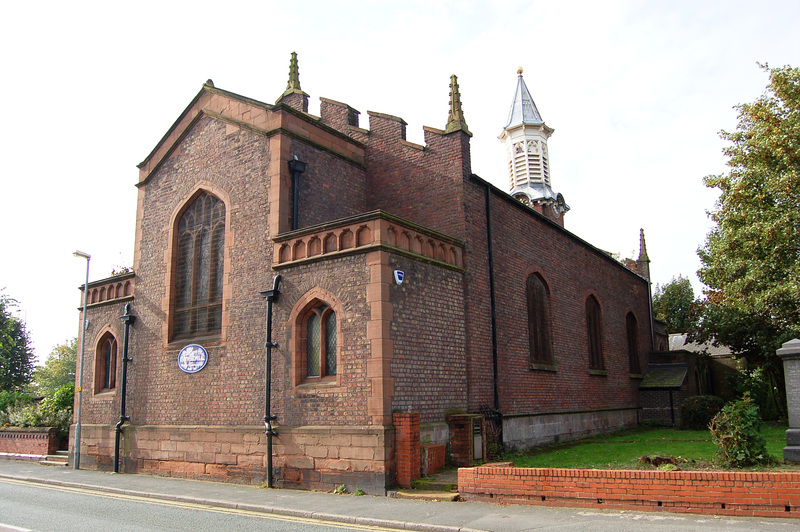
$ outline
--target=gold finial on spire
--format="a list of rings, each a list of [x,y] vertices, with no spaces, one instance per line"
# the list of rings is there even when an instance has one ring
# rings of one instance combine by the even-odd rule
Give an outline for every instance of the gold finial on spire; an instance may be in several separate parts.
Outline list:
[[[461,130],[468,135],[472,136],[465,121],[460,98],[460,94],[458,85],[457,76],[454,74],[451,75],[450,92],[450,109],[448,121],[444,133],[446,134]]]
[[[518,67],[517,72],[518,75],[522,75],[523,71],[523,69],[520,65],[520,67]]]

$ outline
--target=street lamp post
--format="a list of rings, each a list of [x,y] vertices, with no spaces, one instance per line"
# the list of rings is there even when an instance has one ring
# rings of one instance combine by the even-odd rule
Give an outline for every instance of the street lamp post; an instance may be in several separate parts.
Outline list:
[[[73,448],[74,457],[73,462],[74,469],[80,469],[81,425],[82,387],[83,378],[84,358],[84,350],[86,330],[88,326],[88,321],[86,316],[90,258],[92,257],[87,253],[77,250],[73,253],[74,257],[86,258],[86,278],[83,290],[82,323],[81,324],[81,341],[79,359],[79,371],[78,384],[76,389],[77,395],[77,406],[76,425],[74,437]]]

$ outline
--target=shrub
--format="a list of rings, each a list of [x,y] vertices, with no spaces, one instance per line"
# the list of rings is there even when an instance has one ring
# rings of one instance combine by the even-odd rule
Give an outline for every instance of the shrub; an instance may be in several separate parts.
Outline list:
[[[727,379],[729,385],[733,390],[737,397],[741,397],[745,392],[749,394],[754,403],[758,405],[762,418],[766,420],[776,420],[781,418],[781,413],[775,401],[775,394],[779,390],[771,384],[769,376],[763,367],[758,367],[753,369],[736,372]]]
[[[712,440],[717,447],[717,456],[723,466],[730,467],[742,467],[767,462],[771,459],[766,451],[766,442],[759,432],[762,422],[757,406],[746,392],[741,399],[727,404],[713,419],[710,426]]]
[[[61,410],[73,411],[74,401],[75,386],[74,382],[70,382],[59,387],[49,396],[42,401],[43,408],[51,412]]]
[[[711,421],[719,412],[723,408],[725,401],[720,397],[709,395],[700,395],[686,398],[681,405],[681,428],[691,430],[707,430]]]
[[[27,404],[33,401],[32,396],[26,393],[17,391],[2,390],[0,393],[0,411],[5,412],[9,407],[13,407],[18,404]]]
[[[34,403],[29,395],[19,394],[15,401],[6,400],[6,408],[0,410],[0,426],[7,425],[22,427],[56,427],[61,438],[67,436],[73,416],[74,382],[59,387],[53,394],[47,397],[39,403]],[[5,396],[3,391],[0,395],[0,401],[4,400]]]

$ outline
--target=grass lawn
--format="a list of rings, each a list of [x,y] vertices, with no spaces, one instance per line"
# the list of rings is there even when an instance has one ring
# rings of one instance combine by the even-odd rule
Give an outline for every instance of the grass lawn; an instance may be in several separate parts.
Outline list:
[[[683,470],[700,469],[713,469],[716,450],[709,431],[694,431],[665,428],[653,428],[641,427],[636,429],[581,441],[539,448],[524,452],[506,454],[502,459],[513,462],[519,467],[614,469],[655,469],[652,465],[643,462],[638,459],[647,456],[674,457],[678,468]],[[785,426],[764,426],[761,431],[767,442],[767,451],[776,460],[776,465],[753,468],[748,470],[800,470],[796,465],[783,465],[783,449],[786,445]]]

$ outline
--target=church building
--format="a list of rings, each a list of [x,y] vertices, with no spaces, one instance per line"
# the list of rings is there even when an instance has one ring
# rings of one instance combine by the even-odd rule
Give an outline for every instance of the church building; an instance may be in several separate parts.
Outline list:
[[[454,464],[470,465],[498,447],[521,449],[637,425],[640,412],[639,386],[653,342],[648,265],[643,238],[640,259],[626,266],[564,228],[569,205],[553,188],[547,144],[553,131],[543,120],[519,71],[508,119],[500,135],[508,154],[506,170],[510,189],[502,191],[472,172],[470,138],[456,76],[451,76],[449,113],[444,128],[424,127],[424,145],[406,141],[406,123],[397,116],[369,110],[365,126],[358,111],[347,104],[321,97],[320,116],[308,114],[308,95],[301,89],[297,57],[292,53],[288,86],[273,105],[205,84],[139,166],[134,262],[132,272],[88,284],[79,446],[82,467],[291,487],[329,490],[341,485],[379,495],[420,475],[420,468],[444,452]]]

